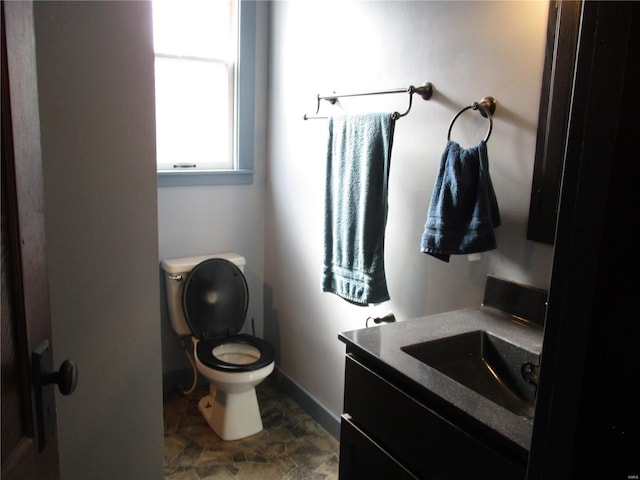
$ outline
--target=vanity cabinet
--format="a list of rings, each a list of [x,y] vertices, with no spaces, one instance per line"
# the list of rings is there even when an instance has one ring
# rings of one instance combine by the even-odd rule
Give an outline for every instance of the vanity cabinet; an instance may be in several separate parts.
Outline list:
[[[407,386],[383,367],[348,349],[345,370],[345,387],[344,410],[341,421],[340,462],[340,480],[361,479],[458,479],[525,480],[526,459],[500,446],[500,442],[491,437],[491,432],[482,432],[473,427],[460,413],[460,418],[452,411],[429,401],[429,396]]]

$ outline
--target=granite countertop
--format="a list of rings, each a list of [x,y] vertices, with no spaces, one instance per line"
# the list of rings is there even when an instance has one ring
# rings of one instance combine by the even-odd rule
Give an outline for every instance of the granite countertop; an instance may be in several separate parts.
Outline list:
[[[540,326],[520,321],[516,318],[492,307],[482,306],[475,308],[453,311],[405,321],[341,333],[338,338],[346,344],[348,352],[359,353],[384,365],[386,370],[418,389],[424,389],[430,397],[434,396],[455,411],[460,411],[508,441],[525,454],[529,450],[533,424],[533,420],[513,413],[402,351],[401,347],[478,330],[483,330],[539,355],[542,350],[543,331]]]

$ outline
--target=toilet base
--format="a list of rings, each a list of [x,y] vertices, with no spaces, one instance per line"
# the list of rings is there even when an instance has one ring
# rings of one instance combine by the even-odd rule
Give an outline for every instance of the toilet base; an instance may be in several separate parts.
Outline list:
[[[255,434],[262,431],[263,427],[256,395],[255,389],[251,388],[242,392],[236,393],[225,392],[210,384],[210,393],[200,400],[198,406],[201,413],[209,425],[220,438],[225,441],[241,439]]]

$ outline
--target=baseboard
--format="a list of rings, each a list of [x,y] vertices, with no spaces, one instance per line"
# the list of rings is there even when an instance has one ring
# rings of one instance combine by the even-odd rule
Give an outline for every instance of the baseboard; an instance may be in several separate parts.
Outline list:
[[[304,388],[276,367],[275,371],[269,378],[295,401],[315,420],[326,430],[337,439],[339,439],[340,433],[340,417],[336,415]]]

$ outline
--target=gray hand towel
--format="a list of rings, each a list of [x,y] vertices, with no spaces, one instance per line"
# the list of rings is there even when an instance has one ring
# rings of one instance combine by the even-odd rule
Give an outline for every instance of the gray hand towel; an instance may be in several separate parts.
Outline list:
[[[370,113],[366,114],[338,116],[329,119],[329,131],[327,155],[325,210],[323,291],[333,293],[356,305],[365,305],[389,300],[384,267],[384,239],[387,215],[387,187],[395,122],[389,113]]]
[[[501,224],[497,201],[489,173],[486,143],[482,140],[478,146],[464,149],[455,141],[449,141],[442,156],[439,172],[435,182],[421,243],[421,251],[448,263],[451,254],[467,254],[481,252],[496,248],[494,229]]]

